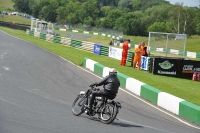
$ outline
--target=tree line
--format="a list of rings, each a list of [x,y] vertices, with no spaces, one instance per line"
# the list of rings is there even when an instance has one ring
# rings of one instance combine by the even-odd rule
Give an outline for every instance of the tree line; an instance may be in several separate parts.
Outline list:
[[[17,11],[26,13],[32,15],[37,18],[52,22],[67,24],[78,24],[102,28],[111,28],[111,29],[123,31],[123,33],[127,35],[142,36],[147,36],[149,31],[156,32],[165,32],[182,34],[195,35],[200,34],[200,9],[196,7],[191,7],[183,6],[183,3],[176,3],[175,5],[171,5],[168,1],[162,0],[99,0],[12,0],[14,3],[14,7]]]

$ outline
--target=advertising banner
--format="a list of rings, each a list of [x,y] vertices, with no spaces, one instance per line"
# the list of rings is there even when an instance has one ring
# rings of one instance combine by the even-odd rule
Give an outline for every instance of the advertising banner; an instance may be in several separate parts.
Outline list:
[[[148,65],[149,67],[149,63],[150,57],[142,56],[141,59],[141,67],[139,67],[143,70],[148,70],[149,69]],[[137,62],[136,67],[138,67],[138,63]]]
[[[122,49],[113,47],[109,47],[109,57],[114,58],[120,60],[121,60],[122,56]]]
[[[179,77],[181,76],[181,72],[180,68],[182,60],[180,59],[174,59],[160,58],[156,58],[155,57],[154,62],[153,74],[162,75],[175,77]]]
[[[200,61],[185,60],[182,61],[181,70],[181,77],[184,78],[188,79],[192,79],[192,77],[194,72],[200,72]]]
[[[93,53],[96,54],[100,55],[101,53],[101,44],[94,44],[94,49]]]
[[[149,63],[150,57],[148,57],[142,56],[141,63],[141,69],[146,70],[150,69],[149,68]]]

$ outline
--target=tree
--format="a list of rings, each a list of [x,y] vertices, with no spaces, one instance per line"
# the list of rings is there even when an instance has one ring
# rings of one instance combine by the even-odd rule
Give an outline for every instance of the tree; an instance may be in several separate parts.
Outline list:
[[[195,22],[196,28],[195,29],[196,33],[200,35],[200,8],[198,9],[196,9],[194,15],[195,15],[194,20],[194,24]]]
[[[132,0],[132,11],[135,11],[140,9],[141,4],[141,0]]]
[[[138,27],[140,27],[140,23],[138,19],[136,17],[134,13],[135,12],[128,12],[130,13],[125,13],[120,17],[116,20],[115,27],[114,29],[120,30],[124,32],[127,35],[137,35]]]
[[[16,8],[14,9],[20,12],[24,12],[30,14],[31,12],[30,8],[28,8],[30,7],[26,5],[29,5],[29,0],[11,0],[14,2],[14,6],[12,7]]]
[[[106,28],[114,28],[115,26],[116,18],[120,18],[118,17],[122,16],[123,13],[125,13],[121,10],[119,9],[113,9],[115,10],[111,10],[107,13],[109,14],[107,15],[102,23],[102,26]]]
[[[67,22],[67,14],[66,7],[60,6],[56,11],[57,14],[57,18],[56,19],[58,22],[65,23]]]
[[[81,3],[79,2],[74,2],[70,1],[66,6],[66,16],[67,14],[66,18],[66,22],[72,24],[77,24],[82,22],[84,21],[80,19],[78,8],[79,9],[83,8],[81,7]]]
[[[109,11],[113,10],[112,9],[112,7],[110,6],[103,6],[100,8],[100,12],[99,17],[104,17],[108,15]]]
[[[123,9],[127,9],[131,11],[133,6],[132,0],[120,0],[118,3],[118,8]]]
[[[200,36],[200,24],[199,22],[196,26],[196,31]]]
[[[44,6],[42,8],[40,13],[39,14],[40,18],[45,19],[47,21],[56,22],[56,19],[57,15],[56,11],[59,6],[59,2],[58,4],[57,0],[50,0],[49,3],[48,3]]]
[[[170,28],[168,26],[165,22],[156,22],[154,23],[150,26],[148,27],[147,31],[150,32],[170,32]]]

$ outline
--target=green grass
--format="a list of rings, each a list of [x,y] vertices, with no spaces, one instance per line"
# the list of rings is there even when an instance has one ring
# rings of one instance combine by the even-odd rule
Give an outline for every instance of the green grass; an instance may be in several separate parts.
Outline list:
[[[141,81],[158,89],[171,94],[178,97],[186,100],[195,104],[200,105],[200,90],[199,88],[200,82],[198,82],[190,80],[175,78],[163,76],[154,75],[145,71],[139,71],[130,67],[130,63],[129,63],[124,67],[120,66],[120,61],[108,57],[96,55],[95,54],[69,47],[59,44],[52,43],[32,37],[28,35],[26,35],[24,31],[15,30],[7,28],[1,27],[0,26],[0,30],[2,30],[10,34],[20,38],[28,41],[40,47],[48,50],[54,53],[63,57],[68,60],[69,60],[78,65],[82,65],[82,61],[84,57],[87,57],[109,67],[115,67],[118,71]]]
[[[13,15],[5,15],[4,17],[0,17],[0,21],[11,22],[15,21],[17,25],[18,24],[24,24],[31,25],[31,19],[26,18],[24,17]]]
[[[12,0],[0,0],[0,11],[13,11],[14,7],[13,9],[14,2],[13,4]]]

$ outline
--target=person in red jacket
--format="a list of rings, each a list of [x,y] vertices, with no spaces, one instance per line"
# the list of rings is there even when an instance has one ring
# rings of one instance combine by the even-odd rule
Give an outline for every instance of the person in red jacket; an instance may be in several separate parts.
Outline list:
[[[123,44],[122,48],[123,48],[122,52],[122,56],[121,60],[120,65],[125,66],[126,64],[127,57],[128,55],[128,51],[130,47],[129,46],[130,41],[128,38],[128,40],[123,42]]]

